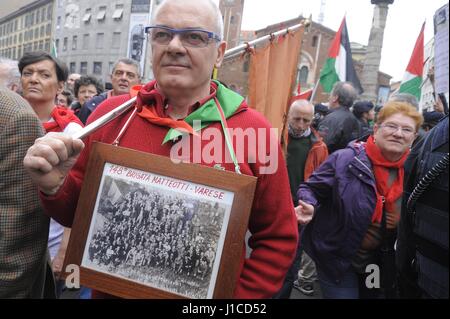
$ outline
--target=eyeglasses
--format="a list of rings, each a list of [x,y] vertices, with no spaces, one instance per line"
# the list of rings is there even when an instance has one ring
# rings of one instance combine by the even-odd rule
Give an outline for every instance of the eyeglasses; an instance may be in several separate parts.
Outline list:
[[[213,32],[208,31],[200,29],[175,29],[163,26],[149,26],[145,28],[145,32],[151,36],[151,40],[155,43],[161,45],[168,45],[172,40],[176,34],[179,34],[180,40],[183,46],[197,48],[202,48],[207,46],[211,41],[215,41],[220,42],[221,38]]]
[[[388,123],[386,124],[380,125],[380,128],[384,129],[385,132],[389,134],[393,134],[400,130],[405,137],[409,137],[415,134],[416,133],[414,129],[410,127],[401,127],[394,124]]]

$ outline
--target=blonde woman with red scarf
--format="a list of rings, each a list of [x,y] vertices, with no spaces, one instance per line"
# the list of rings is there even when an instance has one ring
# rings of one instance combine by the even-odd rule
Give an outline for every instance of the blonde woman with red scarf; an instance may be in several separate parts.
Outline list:
[[[299,189],[298,194],[300,204],[295,211],[307,225],[302,238],[305,250],[316,263],[319,281],[324,298],[342,299],[373,298],[395,298],[395,259],[394,248],[397,226],[399,221],[403,187],[404,170],[403,166],[423,119],[421,114],[408,104],[397,102],[388,102],[379,113],[373,135],[369,136],[366,141],[360,140],[352,142],[344,149],[331,154],[328,158]]]
[[[62,106],[55,105],[55,97],[63,91],[65,81],[67,80],[68,72],[67,66],[62,62],[45,52],[26,52],[19,62],[19,70],[21,74],[21,82],[23,89],[23,97],[28,101],[39,118],[44,127],[46,132],[62,132],[70,134],[82,128],[83,125],[80,120],[76,117],[72,111]],[[64,227],[51,218],[49,233],[49,240],[48,245],[52,263],[52,268],[55,274],[58,274],[61,270],[70,233],[70,229]]]

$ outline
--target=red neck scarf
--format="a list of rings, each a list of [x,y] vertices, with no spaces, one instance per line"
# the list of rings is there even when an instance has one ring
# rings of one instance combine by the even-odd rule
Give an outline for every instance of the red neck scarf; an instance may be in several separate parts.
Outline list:
[[[166,99],[164,95],[159,91],[156,85],[156,81],[153,81],[142,87],[132,87],[132,95],[137,94],[136,108],[138,112],[138,115],[152,123],[159,126],[164,126],[194,134],[192,126],[183,119],[176,120],[167,116],[165,111]],[[216,97],[217,91],[217,84],[211,81],[210,95],[190,107],[189,112],[199,107],[211,99]]]
[[[383,196],[385,199],[384,205],[386,210],[391,212],[395,210],[395,204],[402,194],[403,190],[404,168],[404,163],[406,160],[409,153],[409,150],[405,152],[399,160],[395,162],[392,162],[385,159],[377,145],[374,142],[373,136],[370,136],[365,145],[366,152],[373,165],[373,169],[376,183],[377,201],[374,213],[372,217],[372,222],[381,223],[383,210]],[[389,179],[389,169],[393,168],[397,168],[398,172],[397,177],[390,186],[388,185]]]
[[[72,110],[65,108],[61,106],[55,106],[51,114],[54,121],[43,123],[46,133],[51,132],[63,132],[66,127],[69,123],[74,122],[82,126],[83,125],[80,120],[76,116]]]

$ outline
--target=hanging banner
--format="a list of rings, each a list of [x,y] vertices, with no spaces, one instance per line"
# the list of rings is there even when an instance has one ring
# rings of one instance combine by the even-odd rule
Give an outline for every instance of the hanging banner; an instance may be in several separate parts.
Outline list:
[[[266,117],[273,127],[278,129],[279,136],[282,136],[286,117],[293,89],[294,82],[297,63],[304,31],[304,26],[297,31],[291,32],[287,35],[278,37],[263,48],[257,49],[255,53],[251,55],[251,59],[249,79],[249,105],[261,113]]]
[[[142,70],[144,70],[145,59],[146,53],[146,47],[145,43],[146,37],[144,31],[145,26],[149,25],[150,21],[150,0],[133,0],[131,10],[129,31],[128,38],[129,40],[127,53],[127,57],[134,60],[139,62]]]
[[[437,10],[434,17],[435,39],[435,57],[434,61],[435,65],[435,89],[436,93],[449,93],[449,4],[446,5]]]

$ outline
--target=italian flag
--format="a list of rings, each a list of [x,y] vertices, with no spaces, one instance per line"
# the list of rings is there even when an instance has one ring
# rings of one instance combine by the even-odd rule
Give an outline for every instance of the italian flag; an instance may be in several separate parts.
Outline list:
[[[325,92],[330,93],[334,84],[339,81],[347,81],[353,83],[357,91],[361,94],[363,90],[354,68],[348,33],[346,23],[346,19],[345,16],[329,50],[328,58],[325,63],[325,64],[320,73],[320,82]]]
[[[421,88],[423,72],[424,52],[424,34],[425,22],[422,27],[421,31],[415,45],[413,52],[400,87],[399,89],[399,93],[408,93],[414,95],[420,102],[421,96]]]
[[[50,52],[50,55],[54,57],[55,58],[57,58],[57,50],[55,40],[52,40]]]

